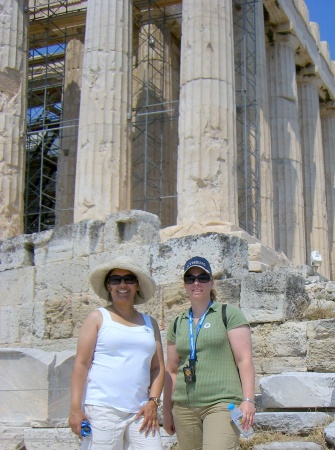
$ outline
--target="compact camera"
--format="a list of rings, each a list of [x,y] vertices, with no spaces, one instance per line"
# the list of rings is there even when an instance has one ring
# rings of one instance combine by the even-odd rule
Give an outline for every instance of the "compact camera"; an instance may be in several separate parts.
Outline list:
[[[195,361],[190,360],[189,363],[190,364],[183,367],[184,379],[186,383],[192,383],[196,381],[195,368]]]

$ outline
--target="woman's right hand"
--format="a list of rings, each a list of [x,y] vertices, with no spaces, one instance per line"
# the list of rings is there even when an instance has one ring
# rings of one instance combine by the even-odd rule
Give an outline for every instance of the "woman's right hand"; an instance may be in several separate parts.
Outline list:
[[[84,412],[81,407],[84,393],[86,388],[88,372],[92,362],[98,333],[102,323],[102,316],[101,312],[97,310],[93,310],[88,315],[80,329],[79,333],[76,356],[74,362],[71,380],[71,403],[68,423],[74,433],[81,438],[81,424],[83,420],[87,420]]]
[[[83,411],[80,409],[78,410],[71,410],[70,413],[68,422],[71,429],[73,433],[75,433],[78,437],[82,438],[81,431],[81,424],[83,420],[88,420],[85,415]]]
[[[163,415],[163,427],[166,432],[171,436],[174,434],[175,434],[175,430],[174,421],[172,413],[168,413]]]

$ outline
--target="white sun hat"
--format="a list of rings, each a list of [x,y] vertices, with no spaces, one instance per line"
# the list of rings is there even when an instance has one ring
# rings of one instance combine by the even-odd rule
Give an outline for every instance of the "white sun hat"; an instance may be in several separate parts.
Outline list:
[[[91,273],[90,280],[91,285],[95,293],[102,299],[109,300],[109,294],[105,286],[105,280],[108,273],[114,269],[121,269],[130,271],[137,277],[139,284],[139,292],[136,294],[134,304],[140,304],[144,303],[153,297],[156,287],[155,283],[149,272],[140,267],[136,264],[128,257],[120,257],[109,263],[105,263],[96,267]]]

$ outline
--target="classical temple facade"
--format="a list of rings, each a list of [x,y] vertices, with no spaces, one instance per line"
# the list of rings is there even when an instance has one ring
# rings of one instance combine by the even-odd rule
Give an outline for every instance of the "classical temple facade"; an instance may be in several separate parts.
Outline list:
[[[67,0],[4,0],[1,12],[0,88],[1,92],[0,123],[0,238],[4,239],[90,219],[102,219],[111,214],[135,209],[155,213],[161,221],[162,235],[179,236],[216,229],[242,234],[266,249],[282,255],[295,265],[310,264],[310,253],[317,250],[322,258],[321,274],[333,280],[335,276],[335,63],[330,60],[328,44],[320,41],[319,26],[309,21],[309,13],[303,0],[156,0]],[[50,60],[58,75],[47,79]],[[53,45],[62,51],[49,52]]]
[[[154,297],[139,310],[156,317],[165,344],[168,324],[187,307],[182,280],[183,264],[190,256],[203,255],[211,262],[218,300],[241,307],[249,322],[252,333],[258,407],[257,426],[264,430],[308,433],[315,427],[325,427],[335,418],[325,413],[334,409],[334,364],[335,232],[335,63],[330,60],[328,44],[320,41],[319,25],[311,23],[304,0],[0,0],[0,437],[0,449],[79,450],[80,444],[68,426],[71,374],[79,330],[88,312],[102,304],[88,282],[92,268],[121,254],[133,257],[150,270],[157,286]],[[164,448],[176,448],[177,440],[160,430]],[[309,267],[314,250],[322,257],[322,267]],[[328,441],[335,445],[334,430]]]

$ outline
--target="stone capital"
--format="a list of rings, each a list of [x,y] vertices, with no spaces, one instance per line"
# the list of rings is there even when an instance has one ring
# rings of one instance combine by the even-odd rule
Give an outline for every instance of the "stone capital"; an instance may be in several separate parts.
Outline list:
[[[292,25],[289,21],[288,23],[284,23],[277,26],[269,26],[265,27],[266,41],[267,44],[281,43],[290,46],[293,50],[297,50],[300,43],[298,39],[292,32]]]
[[[290,32],[286,32],[278,31],[280,32],[275,32],[274,36],[276,41],[280,43],[284,44],[290,47],[295,51],[299,47],[300,43],[297,37],[291,33]]]
[[[328,102],[320,103],[320,112],[322,117],[335,118],[335,101],[330,101]]]
[[[306,83],[311,85],[318,89],[320,89],[323,85],[322,79],[318,76],[317,71],[311,70],[310,72],[309,68],[304,68],[297,76],[297,83],[302,83],[300,84]]]

